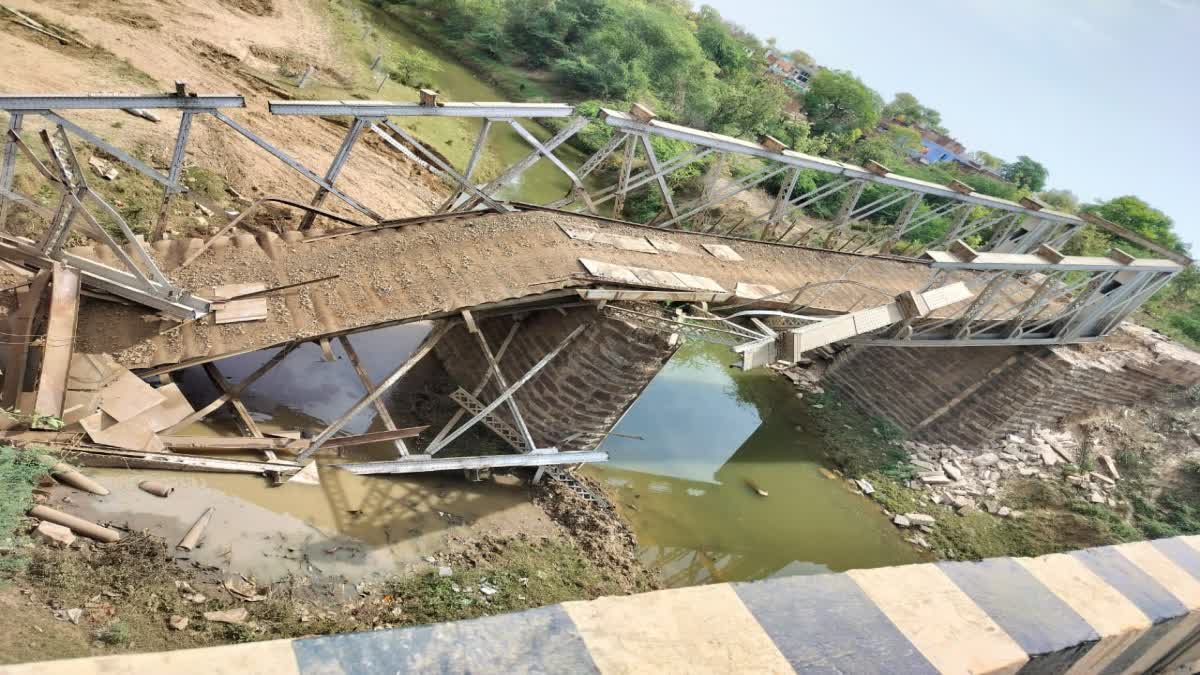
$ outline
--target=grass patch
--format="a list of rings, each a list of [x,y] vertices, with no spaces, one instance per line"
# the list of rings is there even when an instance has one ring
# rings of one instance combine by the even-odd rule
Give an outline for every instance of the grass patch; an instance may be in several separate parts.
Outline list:
[[[808,397],[810,414],[817,427],[816,431],[828,446],[828,458],[848,476],[859,476],[872,472],[877,472],[894,480],[905,481],[916,476],[917,470],[909,461],[909,455],[902,445],[906,435],[897,425],[882,417],[866,415],[850,404],[842,400],[835,390],[828,389],[822,393]]]
[[[620,584],[587,560],[571,541],[545,539],[539,542],[515,540],[503,544],[492,542],[482,564],[442,577],[435,571],[399,580],[389,585],[387,591],[402,610],[404,622],[421,624],[474,618],[499,613],[517,611],[568,601],[622,593]]]
[[[16,553],[22,549],[16,545],[23,537],[16,532],[27,510],[33,505],[33,490],[41,476],[46,474],[48,466],[39,459],[39,453],[23,452],[11,446],[0,446],[0,539],[11,539],[11,552],[0,556],[0,572],[11,572],[24,566],[27,561],[22,554]]]
[[[1025,514],[1020,518],[1000,518],[978,510],[959,515],[950,507],[933,504],[922,498],[923,493],[912,490],[880,472],[874,472],[868,476],[876,490],[874,498],[892,513],[922,512],[933,516],[938,520],[932,532],[924,535],[938,556],[946,559],[969,560],[1005,556],[1033,556],[1118,543],[1142,538],[1121,517],[1106,507],[1084,503],[1059,485],[1035,480],[1022,481],[1013,485],[1004,501]]]

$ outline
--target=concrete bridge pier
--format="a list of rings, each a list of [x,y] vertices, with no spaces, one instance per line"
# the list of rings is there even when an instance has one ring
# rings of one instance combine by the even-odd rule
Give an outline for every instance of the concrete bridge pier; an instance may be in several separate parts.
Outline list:
[[[578,326],[585,325],[585,330],[534,378],[513,395],[537,447],[557,447],[561,450],[594,450],[682,343],[678,337],[636,326],[592,307],[547,308],[526,313],[477,319],[477,325],[494,353],[498,351],[515,324],[519,323],[503,356],[498,356],[501,372],[511,383]],[[452,379],[467,393],[474,390],[490,369],[476,337],[462,324],[442,339],[435,352]],[[477,398],[486,403],[504,390],[492,379]],[[502,407],[494,414],[512,426],[514,421],[509,411]]]

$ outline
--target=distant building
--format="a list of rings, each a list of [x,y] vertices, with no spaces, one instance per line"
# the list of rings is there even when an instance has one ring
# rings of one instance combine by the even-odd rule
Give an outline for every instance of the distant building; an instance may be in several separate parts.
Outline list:
[[[913,160],[923,164],[934,164],[940,162],[955,162],[964,170],[970,173],[984,175],[998,180],[1007,182],[999,172],[971,158],[967,155],[965,146],[959,141],[948,135],[922,125],[909,123],[902,119],[894,118],[880,123],[880,129],[885,129],[892,125],[901,125],[918,132],[921,137],[921,149],[910,151],[910,156]]]
[[[767,53],[768,72],[776,77],[792,88],[802,93],[807,91],[811,80],[819,71],[821,67],[797,62],[785,55],[779,54],[772,51]]]

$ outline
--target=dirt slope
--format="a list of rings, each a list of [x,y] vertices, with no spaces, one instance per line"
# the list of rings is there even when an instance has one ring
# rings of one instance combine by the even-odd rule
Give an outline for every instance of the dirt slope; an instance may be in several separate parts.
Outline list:
[[[92,48],[63,44],[7,20],[0,23],[0,93],[149,93],[172,90],[175,80],[183,80],[197,93],[240,93],[246,97],[247,108],[229,113],[319,174],[323,173],[345,132],[345,126],[315,118],[273,117],[267,113],[267,100],[280,98],[280,90],[270,85],[291,67],[310,62],[321,68],[322,80],[350,86],[368,81],[367,66],[342,55],[348,51],[345,33],[339,33],[329,4],[307,0],[229,0],[219,3],[202,0],[106,0],[100,3],[71,0],[5,0],[5,6],[34,15],[47,24],[73,32]],[[187,160],[224,178],[235,191],[248,198],[266,194],[305,198],[313,193],[314,186],[274,158],[205,115],[195,122]],[[428,212],[445,189],[429,175],[396,158],[378,142],[358,144],[338,184],[385,217],[399,217]],[[164,110],[159,125],[116,111],[70,113],[69,118],[162,168],[169,160],[178,116]],[[29,118],[26,129],[40,128],[41,118]]]

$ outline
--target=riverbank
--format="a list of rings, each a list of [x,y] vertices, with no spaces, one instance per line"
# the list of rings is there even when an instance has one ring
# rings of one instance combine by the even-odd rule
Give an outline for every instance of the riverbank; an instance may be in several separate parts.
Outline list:
[[[266,584],[227,565],[203,564],[187,553],[175,551],[159,536],[127,530],[118,543],[100,544],[79,537],[68,546],[26,534],[36,522],[24,518],[2,557],[6,571],[0,601],[9,628],[0,639],[0,664],[106,654],[165,650],[396,627],[473,618],[607,595],[622,595],[656,589],[658,581],[637,562],[634,537],[611,511],[589,503],[556,482],[530,488],[530,500],[545,507],[556,526],[544,535],[478,533],[452,539],[443,549],[381,577],[351,582],[343,576],[323,573],[314,565]],[[36,473],[25,471],[20,480],[24,497],[12,502],[19,507],[35,499],[56,504],[87,501],[91,496],[62,486],[35,489]]]
[[[1058,430],[1038,429],[979,448],[911,442],[888,421],[865,415],[843,400],[834,389],[826,391],[799,368],[779,369],[803,395],[830,444],[829,460],[838,467],[840,477],[894,520],[912,545],[945,560],[970,560],[1001,556],[1034,556],[1063,551],[1200,532],[1200,410],[1194,390],[1135,409],[1099,410]]]

